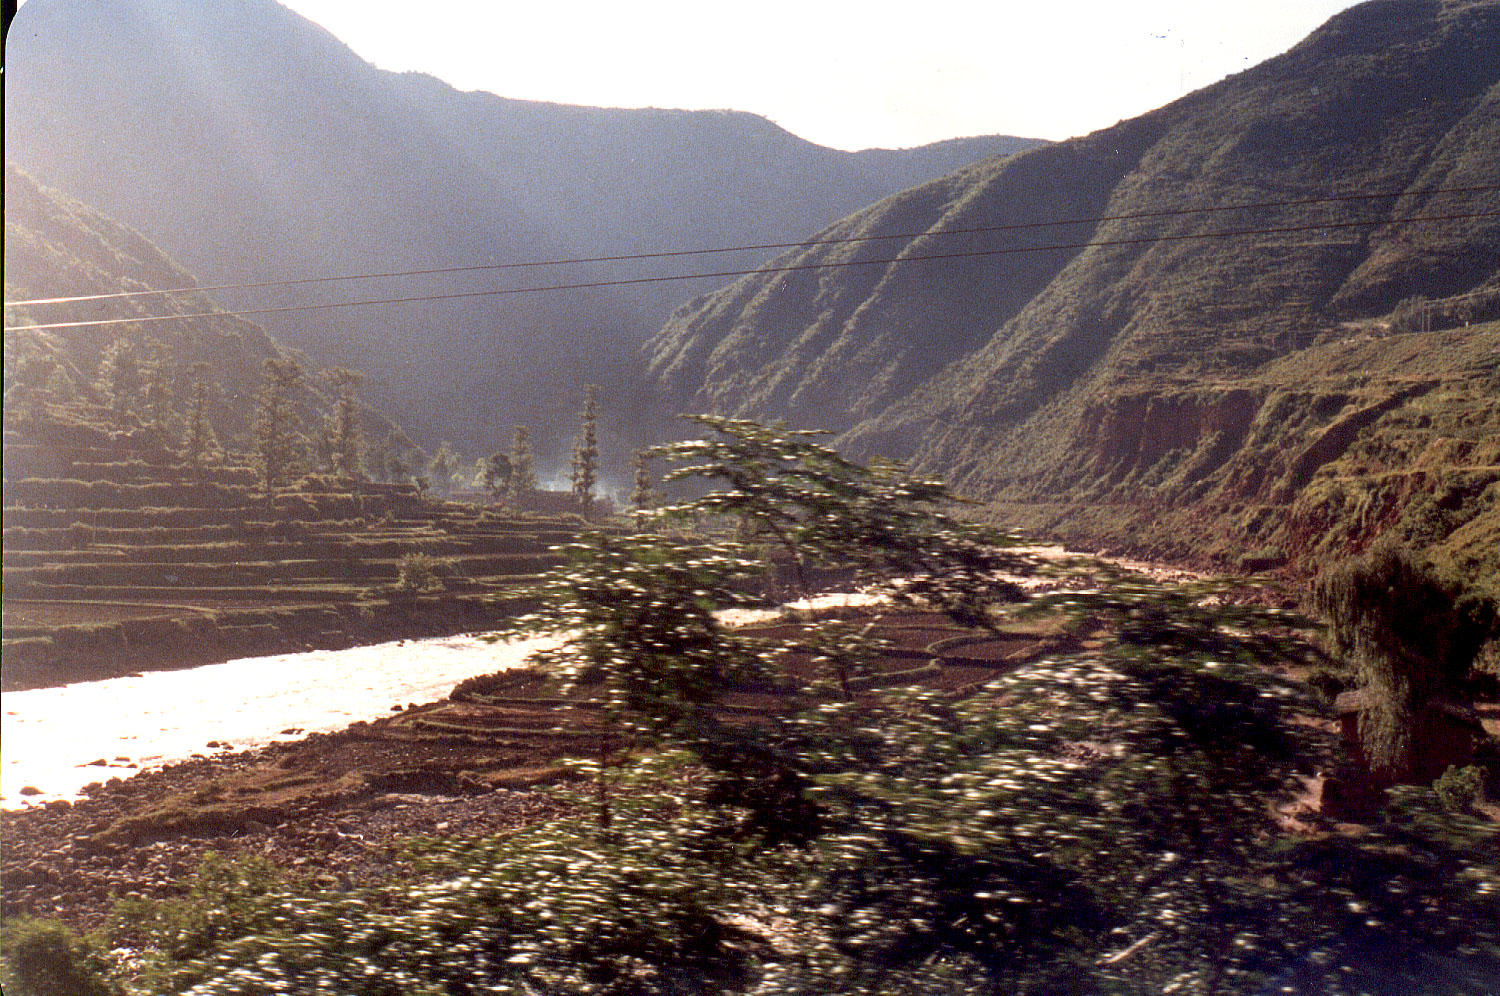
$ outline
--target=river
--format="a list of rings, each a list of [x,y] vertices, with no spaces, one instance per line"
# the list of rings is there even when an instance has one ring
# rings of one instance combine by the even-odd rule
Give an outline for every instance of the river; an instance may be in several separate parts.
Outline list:
[[[545,641],[487,642],[474,635],[392,642],[355,648],[240,659],[212,665],[4,694],[0,723],[0,808],[20,808],[51,800],[76,798],[83,786],[202,755],[261,746],[315,732],[338,731],[357,721],[391,714],[394,706],[439,700],[464,678],[517,666]],[[21,794],[27,787],[40,790],[39,794]]]
[[[204,755],[256,747],[313,733],[338,731],[357,721],[389,715],[395,706],[440,700],[465,678],[518,666],[548,639],[493,643],[472,635],[400,641],[354,648],[239,659],[218,664],[4,694],[0,723],[0,808],[17,809],[50,801],[76,799],[82,786]],[[871,595],[835,593],[792,604],[799,608],[870,604]],[[722,617],[732,626],[776,616],[780,610],[728,610]]]

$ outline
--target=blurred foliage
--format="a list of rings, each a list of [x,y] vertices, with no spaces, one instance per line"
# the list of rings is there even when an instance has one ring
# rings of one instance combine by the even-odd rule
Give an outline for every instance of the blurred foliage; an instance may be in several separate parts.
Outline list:
[[[656,448],[649,455],[678,465],[664,476],[667,483],[694,480],[720,486],[696,498],[657,510],[664,519],[698,521],[720,517],[738,523],[747,541],[768,541],[794,570],[800,595],[810,591],[805,569],[811,564],[856,567],[862,581],[899,602],[928,604],[961,622],[985,625],[989,603],[1018,599],[1020,589],[1003,575],[1030,574],[1039,569],[1034,559],[1009,549],[1019,544],[1012,536],[956,518],[949,510],[961,501],[941,481],[911,475],[901,464],[884,461],[865,466],[815,442],[823,433],[706,415],[688,416],[688,420],[716,432],[717,438],[686,441]]]
[[[1383,542],[1365,556],[1343,563],[1320,578],[1314,589],[1314,605],[1329,621],[1330,641],[1334,652],[1353,662],[1367,699],[1360,726],[1366,754],[1377,769],[1400,773],[1411,768],[1418,726],[1428,701],[1457,695],[1487,640],[1497,634],[1497,608],[1492,600],[1443,582],[1427,564],[1393,543]]]
[[[91,941],[80,937],[62,924],[30,918],[16,918],[5,922],[0,931],[0,979],[5,991],[16,996],[118,996],[120,989],[108,979],[109,962]]]
[[[171,958],[197,994],[302,993],[1159,993],[1480,993],[1500,969],[1500,868],[1494,826],[1442,810],[1430,790],[1398,790],[1385,817],[1360,833],[1287,834],[1269,805],[1318,754],[1321,733],[1286,721],[1288,712],[1316,709],[1299,690],[1247,662],[1123,641],[1098,653],[1042,661],[996,680],[965,701],[915,689],[857,709],[836,703],[801,716],[800,751],[821,822],[799,847],[726,835],[725,811],[690,756],[663,754],[623,770],[612,833],[601,836],[581,817],[542,824],[505,839],[414,843],[423,883],[348,894],[288,889],[224,913],[212,952],[186,947]],[[149,939],[168,920],[140,918],[135,940],[169,952],[178,934]]]
[[[562,637],[540,660],[575,701],[603,719],[596,758],[577,766],[595,781],[597,825],[578,815],[537,824],[504,839],[408,842],[417,871],[403,884],[339,893],[209,865],[188,903],[126,909],[114,928],[173,989],[203,996],[330,992],[372,994],[971,994],[1477,993],[1500,973],[1500,856],[1494,826],[1442,809],[1433,790],[1394,793],[1392,807],[1360,834],[1348,834],[1293,804],[1334,748],[1314,693],[1277,675],[1284,665],[1318,663],[1304,620],[1226,582],[1158,583],[1118,569],[1059,570],[1053,589],[1009,612],[1042,616],[1071,636],[1102,634],[958,693],[927,688],[869,690],[860,680],[879,648],[868,620],[807,621],[814,631],[778,642],[756,640],[723,624],[721,609],[754,602],[763,565],[745,543],[597,530],[562,551],[567,560],[525,593],[543,606],[512,629]],[[678,444],[679,475],[728,483],[672,513],[734,517],[793,556],[886,569],[918,564],[930,585],[884,585],[898,599],[928,602],[961,619],[996,625],[984,592],[1013,593],[1000,568],[1031,566],[1005,550],[983,553],[981,534],[936,509],[942,486],[844,462],[800,433],[706,419],[728,442]],[[731,694],[777,692],[786,709],[727,710]],[[813,676],[773,667],[784,649],[804,655]]]

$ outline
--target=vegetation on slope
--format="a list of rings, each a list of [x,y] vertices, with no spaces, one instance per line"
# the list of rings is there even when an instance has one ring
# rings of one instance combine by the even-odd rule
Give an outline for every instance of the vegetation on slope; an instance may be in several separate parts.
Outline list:
[[[1477,540],[1489,535],[1495,460],[1483,440],[1499,432],[1486,373],[1495,370],[1493,327],[1466,327],[1500,312],[1500,189],[1429,195],[1425,190],[1500,186],[1500,5],[1492,1],[1395,3],[1377,0],[1346,11],[1288,53],[1149,114],[1095,134],[967,169],[878,203],[824,232],[831,239],[922,231],[915,238],[802,248],[777,262],[797,266],[982,250],[996,255],[752,276],[680,308],[650,345],[653,374],[684,396],[727,414],[772,415],[837,427],[852,451],[911,457],[970,492],[1093,540],[1178,555],[1275,550],[1293,559],[1396,527],[1409,539],[1442,546],[1461,529]],[[1325,481],[1352,477],[1353,505],[1377,507],[1371,516],[1330,515]],[[1492,545],[1465,541],[1443,555],[1475,570],[1493,558]],[[1394,509],[1407,495],[1427,495],[1445,511],[1435,516]],[[1405,337],[1423,328],[1417,295],[1438,301],[1430,326],[1459,332]],[[1404,225],[1402,217],[1487,213],[1491,215]],[[1049,505],[1085,515],[1062,522],[1042,511]],[[1004,230],[944,237],[941,231],[999,226]],[[1033,252],[1032,245],[1116,244]],[[1214,233],[1289,228],[1295,231],[1212,237]],[[1402,197],[1318,200],[1390,191]],[[1082,219],[1048,228],[1004,227]],[[1389,445],[1380,460],[1351,461]]]
[[[201,292],[72,303],[46,319],[84,321],[158,313],[204,316],[171,321],[47,330],[8,329],[5,342],[4,687],[9,689],[120,675],[152,666],[187,666],[235,657],[479,629],[507,614],[512,606],[491,596],[548,564],[546,548],[575,534],[578,522],[565,516],[528,517],[421,499],[409,471],[423,456],[394,424],[357,398],[353,372],[338,369],[316,378],[256,325],[222,314]],[[7,167],[5,271],[7,299],[192,287],[194,280],[139,234]],[[431,557],[443,574],[418,580],[411,556]],[[31,325],[37,310],[7,306],[6,324]]]
[[[1298,800],[1312,772],[1335,757],[1317,702],[1282,670],[1310,657],[1289,615],[1226,602],[1223,586],[1164,587],[1118,574],[1035,598],[1024,611],[1106,626],[1106,636],[959,684],[931,680],[947,660],[901,690],[897,671],[840,693],[828,654],[785,642],[789,624],[731,632],[713,610],[741,599],[751,546],[647,533],[624,539],[597,534],[543,587],[557,597],[540,623],[568,625],[571,638],[551,654],[557,700],[574,703],[593,738],[596,793],[560,794],[568,810],[506,837],[413,840],[395,853],[411,866],[400,879],[356,890],[257,863],[206,862],[187,895],[165,900],[127,899],[97,939],[134,957],[101,974],[97,949],[54,934],[58,974],[91,971],[136,992],[601,993],[1181,993],[1343,992],[1409,996],[1488,991],[1500,972],[1495,827],[1470,814],[1444,811],[1431,788],[1403,788],[1358,828],[1334,821]],[[696,511],[749,517],[750,534],[803,536],[828,559],[902,550],[909,531],[976,533],[919,513],[932,492],[892,494],[893,470],[860,471],[805,439],[719,420],[728,440],[675,447],[690,473],[722,484]],[[890,546],[861,540],[842,550],[824,509],[843,502],[847,520],[889,533]],[[975,595],[962,542],[931,573]],[[503,702],[513,677],[469,681],[454,700]],[[618,746],[667,748],[621,769]],[[988,626],[1001,622],[1004,606],[984,606]],[[886,497],[877,508],[860,501],[870,488]],[[22,922],[12,936],[41,932]]]

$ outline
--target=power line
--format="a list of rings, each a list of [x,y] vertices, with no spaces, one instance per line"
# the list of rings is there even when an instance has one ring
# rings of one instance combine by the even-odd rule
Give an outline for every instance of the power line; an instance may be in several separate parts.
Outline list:
[[[1500,210],[1493,211],[1276,227],[1160,236],[908,256],[882,259],[801,264],[751,269],[609,280],[400,297],[367,299],[302,305],[28,325],[5,327],[6,332],[142,324],[173,320],[272,314],[361,306],[425,302],[656,283],[874,265],[887,265],[934,260],[967,258],[1141,244],[1273,234],[1492,217],[1500,217]]]
[[[1035,222],[813,240],[541,260],[373,272],[145,290],[9,301],[7,305],[20,307],[227,290],[251,289],[348,281],[601,263],[869,242],[889,240],[1027,230],[1074,225],[1183,216],[1187,215],[1409,197],[1423,197],[1500,190],[1499,184],[1406,191],[1390,191],[1154,211]]]

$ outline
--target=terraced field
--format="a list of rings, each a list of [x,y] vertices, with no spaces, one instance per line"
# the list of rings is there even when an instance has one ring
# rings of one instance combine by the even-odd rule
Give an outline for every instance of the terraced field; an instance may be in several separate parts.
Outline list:
[[[171,871],[195,866],[204,853],[272,855],[290,865],[311,861],[357,880],[376,880],[403,870],[391,855],[402,837],[417,834],[444,834],[456,826],[498,829],[554,812],[557,804],[528,790],[574,776],[565,759],[594,756],[610,731],[585,686],[568,698],[540,672],[527,669],[470,679],[442,701],[412,706],[377,721],[241,754],[199,758],[170,768],[92,787],[83,801],[0,814],[4,834],[5,913],[59,913],[81,926],[96,925],[112,898],[123,894],[170,895],[183,889],[183,876]],[[1041,655],[1077,648],[1075,637],[1021,632],[998,635],[964,629],[935,614],[905,611],[883,614],[877,632],[887,646],[858,679],[857,699],[873,698],[879,688],[918,685],[961,697],[974,687]],[[745,688],[730,696],[723,712],[732,723],[757,724],[792,708],[813,674],[807,655],[791,650],[778,659],[785,680],[771,688]],[[748,627],[746,634],[793,644],[810,636],[809,626],[778,623]]]
[[[336,648],[385,639],[445,634],[481,628],[516,609],[503,598],[509,585],[534,575],[553,561],[547,548],[575,537],[582,520],[568,515],[522,515],[460,503],[426,500],[408,485],[362,483],[352,489],[315,478],[269,499],[256,489],[249,467],[217,466],[196,472],[182,465],[144,430],[111,431],[76,422],[21,436],[7,428],[5,442],[3,598],[4,689],[35,687],[267,653]],[[429,585],[398,587],[401,560],[413,552],[433,557],[436,574]]]

